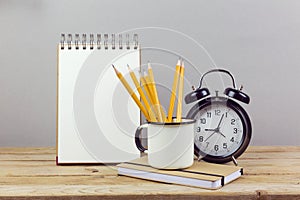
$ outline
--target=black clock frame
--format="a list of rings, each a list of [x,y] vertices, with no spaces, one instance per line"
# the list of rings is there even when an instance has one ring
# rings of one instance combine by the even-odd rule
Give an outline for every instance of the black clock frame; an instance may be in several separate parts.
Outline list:
[[[202,159],[209,162],[218,163],[224,163],[232,161],[232,155],[234,158],[238,158],[247,148],[251,139],[252,133],[252,128],[250,119],[247,113],[239,104],[232,100],[228,98],[222,97],[217,96],[219,97],[214,96],[216,97],[209,97],[202,100],[197,103],[191,108],[186,117],[194,119],[198,112],[206,107],[207,107],[215,103],[222,104],[230,108],[236,112],[240,118],[242,122],[243,127],[243,131],[242,142],[239,147],[236,151],[229,155],[223,156],[215,156],[204,153],[199,149],[195,143],[194,144],[194,151],[195,155],[199,157],[199,156],[203,157]]]

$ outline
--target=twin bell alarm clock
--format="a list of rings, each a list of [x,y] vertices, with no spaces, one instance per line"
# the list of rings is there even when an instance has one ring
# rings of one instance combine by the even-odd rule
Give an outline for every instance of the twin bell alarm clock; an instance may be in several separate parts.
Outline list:
[[[236,159],[245,151],[249,144],[251,137],[252,131],[250,118],[247,113],[239,103],[249,104],[250,100],[250,97],[242,91],[242,87],[239,89],[236,88],[235,80],[232,74],[228,71],[224,69],[213,69],[203,74],[200,79],[200,84],[198,88],[185,96],[185,100],[186,104],[197,102],[189,111],[186,118],[196,119],[194,134],[194,148],[195,154],[198,158],[209,162],[218,163],[224,163],[232,161],[237,164]],[[225,73],[232,79],[232,87],[229,87],[224,90],[224,96],[219,96],[218,91],[215,92],[215,95],[211,95],[209,89],[202,87],[203,80],[206,75],[212,73]]]

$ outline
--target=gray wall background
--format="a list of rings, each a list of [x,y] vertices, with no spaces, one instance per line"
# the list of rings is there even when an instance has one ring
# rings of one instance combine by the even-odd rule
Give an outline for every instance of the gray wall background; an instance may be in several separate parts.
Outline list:
[[[214,64],[203,51],[198,51],[200,46],[192,47],[195,43],[179,34],[166,29],[170,29],[184,33],[203,45],[209,53],[217,66],[226,66],[236,77],[238,84],[243,84],[246,92],[252,97],[252,104],[244,106],[251,116],[253,127],[252,145],[300,145],[300,139],[300,103],[299,82],[300,70],[300,61],[299,57],[300,47],[300,1],[292,0],[259,0],[193,1],[189,0],[183,1],[140,1],[129,0],[125,1],[107,0],[100,1],[34,0],[19,1],[15,0],[0,0],[0,89],[0,146],[55,146],[56,114],[56,46],[60,39],[60,33],[117,33],[131,29],[145,27],[161,27],[165,29],[146,29],[138,30],[142,46],[153,46],[173,48],[176,46],[185,57],[198,66],[200,74],[211,68]],[[154,62],[159,62],[165,58],[165,62],[171,65],[177,61],[171,56],[164,56],[156,51],[145,51],[144,59],[152,58]],[[188,72],[191,84],[198,85],[199,75]],[[167,103],[167,97],[162,95],[163,103]],[[187,88],[185,94],[191,89]]]

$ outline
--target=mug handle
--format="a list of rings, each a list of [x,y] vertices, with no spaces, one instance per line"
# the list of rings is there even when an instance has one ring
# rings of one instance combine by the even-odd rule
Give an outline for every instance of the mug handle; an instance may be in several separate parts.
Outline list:
[[[135,142],[136,146],[140,151],[141,152],[146,152],[144,151],[149,150],[143,146],[141,142],[140,136],[142,129],[147,128],[148,128],[148,124],[144,124],[140,126],[136,129],[135,136]]]

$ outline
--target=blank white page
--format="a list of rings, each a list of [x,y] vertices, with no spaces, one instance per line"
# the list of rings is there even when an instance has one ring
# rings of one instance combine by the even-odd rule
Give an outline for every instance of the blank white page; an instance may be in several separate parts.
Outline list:
[[[71,49],[64,43],[64,49],[61,49],[61,43],[58,47],[58,94],[57,125],[57,155],[59,164],[68,163],[112,163],[128,161],[139,157],[140,153],[135,146],[134,137],[135,130],[140,123],[140,111],[117,77],[111,65],[114,64],[119,71],[123,74],[132,87],[134,86],[129,75],[127,68],[127,64],[134,70],[137,76],[140,68],[140,48],[130,43],[128,50],[125,44],[121,50],[117,44],[113,50],[112,44],[107,44],[107,49],[102,45],[100,50],[95,44],[91,50],[88,42],[85,50],[80,43],[77,50],[72,42]]]

